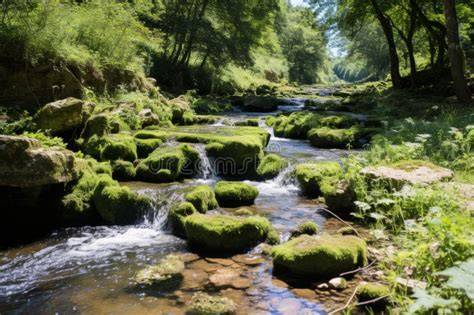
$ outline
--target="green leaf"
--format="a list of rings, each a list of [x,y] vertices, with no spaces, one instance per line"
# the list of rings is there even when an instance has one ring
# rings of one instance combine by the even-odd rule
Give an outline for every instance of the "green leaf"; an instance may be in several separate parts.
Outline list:
[[[428,291],[418,288],[414,288],[413,296],[416,300],[414,304],[411,305],[408,311],[409,314],[412,314],[424,311],[426,311],[453,306],[459,303],[456,299],[452,298],[450,299],[446,299],[436,296],[431,295]]]
[[[469,260],[458,265],[459,266],[452,267],[440,272],[437,272],[436,275],[440,275],[445,276],[450,278],[446,283],[448,287],[464,291],[467,296],[472,300],[474,300],[474,259],[469,259]]]

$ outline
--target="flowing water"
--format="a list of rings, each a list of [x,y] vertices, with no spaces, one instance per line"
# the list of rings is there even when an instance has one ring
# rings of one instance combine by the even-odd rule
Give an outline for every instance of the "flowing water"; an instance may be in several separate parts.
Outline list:
[[[153,197],[155,208],[145,216],[140,224],[129,226],[105,226],[62,229],[37,242],[18,248],[0,252],[0,314],[66,314],[73,313],[96,314],[108,313],[129,314],[185,314],[186,303],[197,290],[229,297],[239,304],[238,314],[313,314],[322,313],[344,303],[348,293],[328,292],[314,293],[315,291],[299,288],[300,284],[289,279],[285,282],[273,277],[271,259],[261,254],[261,246],[246,254],[224,259],[215,259],[198,256],[189,252],[185,241],[172,235],[168,229],[166,219],[169,206],[182,199],[183,188],[204,183],[213,186],[219,179],[214,175],[203,146],[195,145],[200,153],[202,161],[200,178],[177,183],[157,184],[138,182],[123,183],[139,193]],[[283,239],[287,239],[292,228],[307,219],[315,221],[322,228],[330,228],[332,221],[324,217],[319,202],[301,197],[298,188],[289,176],[295,162],[310,160],[339,160],[348,154],[343,150],[321,150],[311,147],[307,141],[278,138],[274,136],[272,130],[260,124],[272,134],[267,151],[277,153],[291,161],[290,166],[274,179],[262,182],[247,181],[259,189],[260,193],[254,206],[248,208],[255,213],[266,216],[280,233]],[[131,279],[143,267],[156,263],[169,253],[182,253],[187,263],[183,283],[172,292],[146,292],[134,290]],[[209,285],[209,277],[218,270],[235,274],[238,281],[220,288]],[[233,121],[251,118],[261,118],[267,114],[234,112],[226,119]],[[284,111],[300,110],[304,100],[291,99],[288,104],[279,108]],[[221,121],[208,128],[217,128],[225,123]],[[217,209],[222,212],[231,212],[233,209]]]

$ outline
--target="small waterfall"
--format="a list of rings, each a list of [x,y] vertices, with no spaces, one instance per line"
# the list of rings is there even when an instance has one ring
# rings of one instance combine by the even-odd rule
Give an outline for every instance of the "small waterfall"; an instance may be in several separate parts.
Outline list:
[[[283,187],[287,186],[294,185],[294,178],[291,176],[294,170],[294,165],[290,165],[281,171],[277,177],[273,179],[273,180],[277,186]]]
[[[165,229],[167,222],[168,214],[170,206],[181,201],[182,197],[181,195],[175,193],[171,193],[171,195],[166,194],[165,196],[159,194],[157,190],[153,189],[142,189],[142,190],[135,191],[140,194],[145,195],[152,200],[152,205],[151,209],[144,214],[144,219],[142,225],[145,227],[150,228],[156,231],[160,231]]]
[[[196,165],[197,171],[201,174],[203,179],[209,179],[213,177],[213,168],[207,155],[205,148],[205,146],[201,144],[194,144],[194,148],[199,152],[200,161],[198,165]]]
[[[226,118],[221,118],[219,119],[214,123],[208,126],[222,126],[226,125],[224,124],[226,120]]]

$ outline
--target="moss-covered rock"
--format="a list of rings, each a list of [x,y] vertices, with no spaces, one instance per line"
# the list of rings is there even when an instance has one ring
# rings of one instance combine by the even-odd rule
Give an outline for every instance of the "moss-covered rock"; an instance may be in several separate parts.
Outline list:
[[[238,217],[222,215],[205,215],[197,213],[189,216],[185,220],[185,229],[188,240],[191,245],[206,251],[211,251],[219,253],[226,252],[241,252],[265,240],[271,228],[269,221],[262,217],[252,216],[254,217]]]
[[[336,234],[347,235],[357,235],[357,233],[355,229],[351,227],[347,226],[341,228],[336,231]]]
[[[137,167],[137,178],[144,181],[155,182],[169,182],[177,180],[184,177],[192,177],[196,172],[196,166],[199,160],[199,153],[189,145],[183,144],[172,148],[171,146],[158,148],[145,159],[140,162]]]
[[[104,114],[101,114],[95,115],[88,119],[83,130],[81,137],[87,139],[95,135],[99,137],[105,136],[109,133],[111,129],[109,123],[109,119],[108,115],[103,113]]]
[[[381,298],[383,298],[371,305],[377,307],[382,307],[387,304],[389,300],[390,290],[389,286],[379,284],[371,283],[360,284],[357,288],[356,295],[359,302],[365,302]]]
[[[316,128],[312,129],[308,132],[307,136],[310,141],[311,145],[320,148],[338,148],[345,149],[349,147],[354,146],[359,137],[360,133],[360,129],[358,127],[354,127],[347,129],[333,129],[326,127]]]
[[[199,114],[217,114],[232,111],[232,106],[228,100],[224,99],[214,98],[216,99],[206,98],[201,98],[194,101],[192,105],[195,112]]]
[[[128,224],[133,223],[140,218],[151,205],[151,200],[148,198],[131,191],[128,187],[124,187],[106,184],[104,188],[99,181],[94,191],[93,201],[96,208],[102,219],[111,224]]]
[[[214,296],[211,296],[205,293],[199,292],[194,294],[189,304],[189,309],[188,313],[194,315],[229,315],[234,314],[237,310],[237,304],[233,301],[227,298]]]
[[[216,184],[215,188],[215,192],[216,198],[218,202],[221,207],[236,207],[252,205],[257,197],[259,193],[257,188],[248,184],[240,182],[235,182],[221,181]]]
[[[112,167],[113,171],[113,178],[120,181],[130,181],[134,179],[136,175],[136,170],[134,164],[128,161],[118,160],[113,163]]]
[[[137,148],[137,154],[138,158],[145,158],[160,146],[163,142],[162,140],[158,139],[137,139],[136,137],[135,141]]]
[[[243,100],[234,104],[241,107],[243,111],[256,112],[267,112],[276,111],[280,102],[278,98],[273,97],[269,96],[250,96],[243,98]]]
[[[258,119],[248,119],[246,120],[238,121],[234,123],[234,126],[252,126],[257,127],[259,126],[259,122]]]
[[[168,214],[168,219],[170,223],[173,233],[180,236],[185,235],[184,223],[186,218],[187,217],[197,212],[196,208],[189,202],[182,202],[172,206]]]
[[[242,216],[250,216],[254,214],[253,211],[248,208],[244,207],[237,209],[234,213],[235,215]]]
[[[34,117],[34,121],[39,129],[44,130],[49,130],[54,133],[59,133],[69,131],[75,128],[79,128],[85,123],[92,113],[95,107],[95,104],[90,102],[85,102],[75,98],[68,98],[54,102],[49,103],[39,110]]]
[[[281,157],[275,154],[267,154],[262,160],[259,165],[257,169],[257,173],[261,179],[270,179],[276,177],[282,170],[288,166],[288,162]]]
[[[367,264],[367,249],[366,244],[362,239],[352,236],[326,235],[314,236],[302,235],[281,245],[275,246],[272,251],[273,262],[275,270],[283,270],[288,271],[295,275],[310,278],[330,278],[338,275],[344,272],[354,270]]]
[[[94,135],[80,143],[82,151],[98,160],[105,161],[111,161],[120,160],[133,161],[137,159],[137,148],[133,137],[127,134],[114,134],[101,137]]]
[[[265,242],[270,245],[276,245],[280,244],[281,241],[279,233],[275,229],[271,229],[268,234],[266,239]]]
[[[356,195],[354,190],[349,183],[345,180],[341,180],[336,176],[333,177],[325,178],[320,185],[320,189],[323,196],[326,204],[331,211],[338,213],[343,213],[347,214],[354,210],[355,206],[354,201],[356,201]]]
[[[137,285],[155,289],[164,290],[173,289],[179,285],[183,278],[183,274],[182,273],[185,267],[183,260],[178,255],[168,255],[160,261],[157,265],[149,266],[138,272],[134,279]]]
[[[342,177],[342,169],[340,165],[336,162],[330,161],[323,161],[325,162],[309,163],[305,163],[297,165],[295,171],[296,178],[298,183],[302,190],[303,194],[312,197],[316,197],[322,195],[321,186],[324,180],[328,180],[328,178],[338,178]]]
[[[325,127],[334,128],[348,128],[356,124],[357,122],[352,118],[348,116],[345,116],[339,115],[337,116],[326,116],[321,118],[320,121],[320,125]]]
[[[309,220],[307,220],[298,225],[296,229],[290,233],[292,238],[305,234],[308,235],[314,235],[318,233],[318,228],[317,224],[313,221]]]
[[[79,174],[77,168],[76,159],[73,152],[63,149],[54,147],[48,148],[43,147],[38,140],[25,137],[15,136],[0,135],[0,186],[19,187],[37,187],[45,185],[61,183],[66,183],[77,178]]]
[[[149,139],[159,139],[163,141],[165,141],[167,140],[169,136],[166,132],[158,130],[142,130],[140,131],[139,131],[134,134],[134,138],[139,139],[144,139],[142,140]]]
[[[209,186],[205,185],[200,185],[192,188],[189,192],[185,194],[185,200],[193,204],[196,209],[201,213],[205,213],[209,210],[215,209],[218,205],[214,192]]]

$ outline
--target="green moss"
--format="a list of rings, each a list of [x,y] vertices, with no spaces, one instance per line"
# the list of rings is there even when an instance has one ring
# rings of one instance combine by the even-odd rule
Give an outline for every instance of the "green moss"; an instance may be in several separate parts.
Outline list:
[[[435,170],[440,169],[440,167],[428,161],[422,160],[404,160],[388,165],[388,166],[396,169],[400,169],[409,172],[421,167],[426,167]]]
[[[306,136],[309,130],[314,127],[319,126],[320,122],[321,116],[317,114],[309,112],[295,112],[288,115],[286,114],[276,117],[273,123],[273,127],[275,135],[281,137],[296,139],[306,139]]]
[[[312,221],[308,220],[307,220],[298,225],[297,229],[294,231],[292,231],[291,236],[294,237],[299,236],[304,234],[309,235],[314,235],[318,233],[318,227],[316,223]]]
[[[137,139],[136,137],[135,141],[137,148],[137,154],[138,158],[145,158],[161,145],[164,142],[160,139]]]
[[[194,175],[196,164],[199,158],[199,153],[189,145],[183,145],[185,144],[175,147],[162,147],[157,149],[153,152],[144,160],[139,163],[137,167],[137,177],[142,180],[153,182],[171,182],[183,177],[189,177]]]
[[[200,186],[193,187],[191,191],[185,194],[185,200],[193,204],[196,209],[201,213],[205,213],[209,210],[216,208],[218,205],[214,192],[209,186],[205,185],[198,185]]]
[[[93,171],[98,174],[107,174],[111,176],[112,176],[112,167],[110,163],[111,162],[98,162],[94,160],[90,159],[88,161],[90,166],[91,166]]]
[[[276,120],[277,119],[273,116],[267,116],[265,119],[265,124],[270,127],[273,126]]]
[[[101,137],[108,134],[111,130],[109,123],[109,118],[107,114],[101,114],[90,117],[87,121],[81,136],[82,137],[87,139],[94,135]]]
[[[326,127],[316,128],[312,129],[308,132],[307,136],[310,141],[311,145],[320,148],[339,148],[344,149],[354,145],[359,137],[360,131],[358,127],[354,127],[349,129],[333,129]]]
[[[115,134],[117,135],[112,135],[101,137],[94,135],[85,141],[81,146],[83,152],[99,160],[103,161],[108,160],[112,161],[117,160],[121,160],[134,161],[137,157],[137,148],[133,138],[129,135],[125,134]]]
[[[169,212],[168,217],[173,233],[177,235],[185,235],[184,222],[187,216],[189,216],[197,212],[196,208],[194,207],[192,203],[188,202],[182,202],[172,206]]]
[[[221,117],[216,116],[204,115],[195,115],[194,118],[194,123],[197,124],[212,124],[216,123],[219,119]]]
[[[124,187],[112,185],[113,186],[108,185],[102,189],[97,189],[95,190],[93,199],[95,207],[103,219],[110,224],[128,224],[133,223],[141,217],[146,209],[150,207],[150,202],[149,198],[137,194],[131,191],[128,187]]]
[[[182,119],[180,123],[182,125],[191,125],[195,123],[195,118],[193,113],[191,112],[185,112],[183,115]]]
[[[355,206],[354,202],[356,199],[356,195],[354,190],[352,186],[346,181],[341,179],[337,176],[330,177],[324,178],[320,184],[320,189],[323,196],[326,204],[331,211],[336,212],[347,214],[354,210]]]
[[[139,139],[159,139],[163,141],[165,141],[168,139],[169,135],[165,132],[157,130],[143,130],[139,131],[134,134],[134,138]]]
[[[337,178],[342,177],[342,169],[340,165],[336,162],[330,161],[323,161],[325,162],[311,163],[305,163],[297,165],[295,171],[296,178],[302,190],[305,195],[313,197],[321,195],[321,186],[324,180],[328,180],[328,178]]]
[[[160,261],[157,265],[149,266],[138,272],[135,278],[135,283],[141,286],[151,287],[162,290],[165,289],[173,289],[177,287],[182,280],[183,276],[182,272],[185,267],[183,260],[179,256],[175,255],[168,255]]]
[[[274,229],[271,229],[268,234],[265,242],[270,245],[277,245],[281,242],[279,233]]]
[[[136,175],[136,172],[135,167],[132,162],[126,161],[118,160],[113,163],[112,169],[113,167],[113,178],[117,180],[124,181],[129,181],[134,179]]]
[[[259,122],[258,119],[248,119],[246,120],[234,122],[234,126],[252,126],[257,127],[259,126]]]
[[[208,99],[202,98],[204,99],[199,99],[194,102],[193,102],[192,106],[195,112],[199,114],[217,114],[225,112],[232,111],[232,105],[227,101],[223,99]]]
[[[288,166],[288,162],[286,160],[275,154],[269,154],[264,157],[260,163],[257,169],[257,173],[260,177],[264,179],[268,179],[276,177],[282,170]]]
[[[189,310],[189,314],[196,315],[227,315],[234,314],[237,310],[237,304],[231,300],[227,298],[223,297],[217,297],[211,296],[205,293],[199,292],[194,294],[190,302]]]
[[[336,231],[336,234],[347,235],[357,235],[355,229],[351,227],[347,226],[341,228]]]
[[[244,207],[245,208],[239,208],[239,209],[235,211],[235,215],[242,216],[249,216],[253,215],[253,211],[249,209]]]
[[[256,187],[240,182],[235,182],[221,181],[216,184],[215,189],[216,198],[218,202],[221,207],[235,207],[252,205],[257,197],[259,193]]]
[[[390,288],[387,286],[379,284],[368,283],[359,285],[357,289],[356,296],[359,302],[364,302],[369,301],[380,298],[390,295]],[[388,302],[388,297],[385,298],[378,301],[373,305],[378,307],[382,306]]]
[[[336,276],[343,272],[350,271],[367,264],[367,247],[363,240],[353,236],[341,236],[337,235],[331,236],[327,235],[315,236],[302,235],[281,245],[275,246],[272,251],[273,263],[275,268],[289,271],[293,274],[299,276],[315,278],[328,278]]]
[[[271,228],[271,226],[267,219],[260,217],[237,217],[221,215],[212,215],[194,214],[187,217],[185,221],[185,230],[190,244],[202,249],[219,253],[226,252],[241,252],[265,240]]]
[[[323,126],[331,128],[347,128],[352,126],[356,124],[356,122],[353,118],[346,116],[325,116],[327,117],[322,117],[320,120],[320,125]]]

